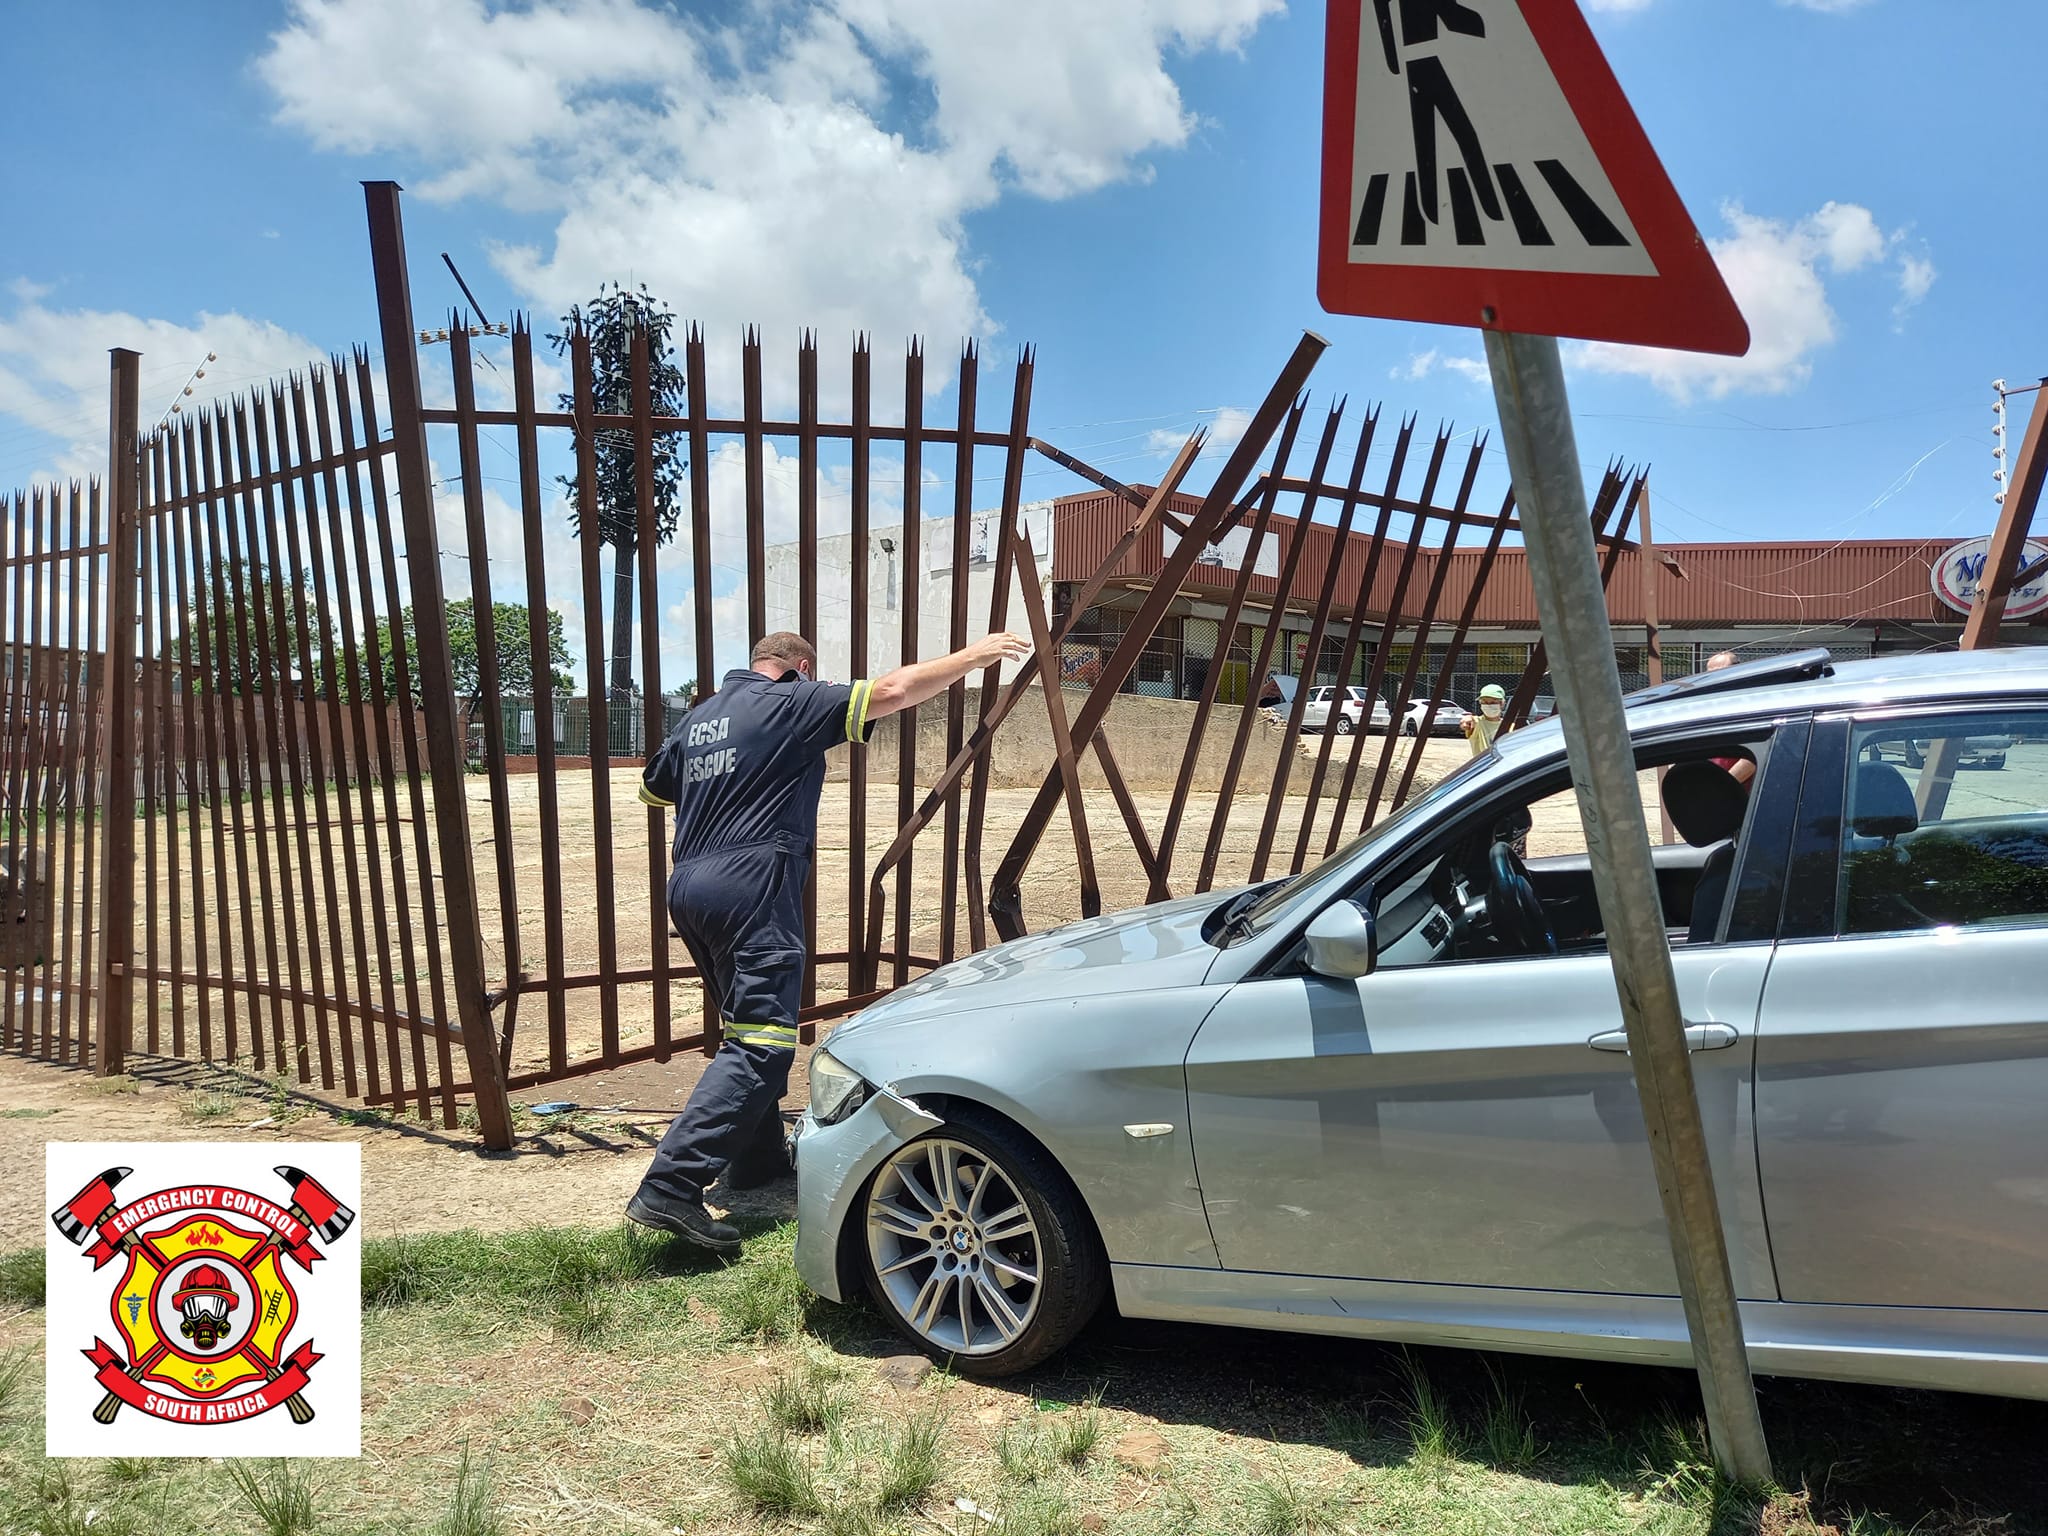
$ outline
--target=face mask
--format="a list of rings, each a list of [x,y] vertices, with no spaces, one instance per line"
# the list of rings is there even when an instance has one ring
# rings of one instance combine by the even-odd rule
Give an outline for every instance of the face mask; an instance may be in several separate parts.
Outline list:
[[[1502,713],[1502,706],[1496,702],[1484,702],[1482,706],[1482,714],[1489,720],[1498,720]]]

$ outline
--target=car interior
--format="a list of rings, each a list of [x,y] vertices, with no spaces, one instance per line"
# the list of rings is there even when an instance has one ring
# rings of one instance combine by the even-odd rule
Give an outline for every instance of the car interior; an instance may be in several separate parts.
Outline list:
[[[1606,943],[1588,855],[1583,851],[1528,858],[1524,852],[1533,823],[1532,808],[1544,805],[1551,840],[1584,844],[1579,824],[1556,825],[1561,806],[1575,816],[1568,777],[1560,771],[1480,808],[1368,896],[1354,892],[1374,912],[1380,968],[1601,951]],[[1652,823],[1653,857],[1669,938],[1673,945],[1712,943],[1718,936],[1763,742],[1716,741],[1638,755],[1638,770],[1660,770],[1662,804],[1677,840],[1662,843]]]
[[[1837,897],[1844,933],[1907,931],[2004,921],[2037,921],[2048,914],[2048,823],[2037,778],[2029,775],[2008,786],[2006,777],[1957,779],[1935,796],[1913,782],[1937,773],[1935,741],[1912,734],[1915,726],[1859,728],[1850,782]],[[2006,753],[2033,719],[1990,720],[1996,734],[1950,738],[1955,769],[1988,769],[1983,743],[1999,743],[1995,767],[2003,770]],[[1910,777],[1892,762],[1897,756],[1923,771]]]

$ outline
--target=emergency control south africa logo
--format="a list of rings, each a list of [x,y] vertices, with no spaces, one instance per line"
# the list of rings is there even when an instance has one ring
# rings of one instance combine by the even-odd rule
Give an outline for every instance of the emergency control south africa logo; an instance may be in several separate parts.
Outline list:
[[[45,1151],[48,1199],[46,1452],[50,1455],[354,1456],[359,1453],[360,1427],[360,1151],[352,1145],[272,1145],[51,1143]]]

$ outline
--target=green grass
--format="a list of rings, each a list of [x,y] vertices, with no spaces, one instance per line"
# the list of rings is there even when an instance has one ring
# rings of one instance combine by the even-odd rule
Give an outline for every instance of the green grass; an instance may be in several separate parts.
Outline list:
[[[794,1435],[812,1434],[836,1428],[845,1420],[848,1404],[840,1383],[842,1372],[813,1363],[778,1374],[763,1395],[763,1405],[773,1425]]]
[[[723,1473],[735,1492],[760,1514],[784,1519],[817,1516],[822,1510],[811,1463],[799,1445],[782,1431],[735,1437],[725,1445],[722,1455]]]
[[[52,1117],[58,1113],[56,1109],[28,1107],[0,1110],[0,1119],[32,1120]]]
[[[1007,1499],[991,1536],[1079,1536],[1084,1530],[1080,1514],[1068,1497],[1042,1489],[1031,1489]],[[977,1522],[977,1529],[992,1529]]]
[[[41,1316],[0,1306],[0,1533],[91,1530],[97,1536],[262,1536],[281,1528],[342,1536],[495,1536],[509,1529],[718,1532],[718,1536],[894,1536],[945,1529],[957,1536],[1078,1536],[1086,1515],[1117,1536],[1362,1533],[1396,1536],[1491,1536],[1500,1531],[1610,1536],[2012,1536],[2048,1529],[2036,1458],[2048,1421],[2039,1406],[1769,1381],[1761,1384],[1779,1474],[1795,1492],[1769,1495],[1731,1487],[1716,1474],[1686,1374],[1109,1323],[1032,1377],[994,1387],[937,1373],[908,1393],[885,1386],[874,1357],[894,1344],[872,1311],[812,1303],[793,1282],[790,1227],[755,1230],[730,1265],[661,1236],[625,1226],[403,1236],[365,1244],[365,1459],[316,1469],[310,1514],[292,1502],[287,1468],[190,1460],[43,1461]],[[1110,1452],[1130,1430],[1157,1430],[1169,1448],[1158,1472],[1135,1477]],[[40,1252],[0,1258],[0,1294],[33,1305],[43,1294]],[[587,1424],[562,1412],[566,1397],[588,1395],[602,1417]],[[951,1507],[962,1496],[994,1519]]]
[[[1484,1407],[1478,1439],[1486,1460],[1501,1471],[1524,1472],[1536,1463],[1541,1449],[1533,1422],[1526,1409],[1522,1392],[1509,1387],[1502,1372],[1490,1360],[1487,1364],[1490,1391]]]
[[[45,1300],[45,1255],[41,1249],[22,1249],[0,1256],[0,1305],[41,1307]]]
[[[1272,1480],[1261,1479],[1253,1485],[1251,1530],[1258,1536],[1295,1536],[1328,1528],[1333,1524],[1327,1500],[1306,1493],[1284,1474]]]
[[[502,1536],[503,1522],[496,1509],[488,1463],[479,1466],[473,1461],[470,1444],[465,1440],[455,1482],[449,1492],[444,1511],[431,1528],[430,1536]]]
[[[220,1089],[193,1089],[180,1097],[177,1106],[178,1112],[183,1119],[196,1124],[212,1123],[234,1115],[241,1109],[242,1101],[239,1095]]]
[[[1451,1415],[1447,1399],[1412,1355],[1404,1353],[1399,1367],[1407,1398],[1405,1423],[1413,1461],[1425,1467],[1436,1468],[1459,1457],[1462,1443],[1461,1431]]]
[[[4,1414],[10,1406],[33,1357],[33,1351],[25,1346],[0,1355],[0,1414]]]
[[[914,1415],[890,1441],[884,1457],[876,1503],[885,1512],[913,1507],[931,1494],[944,1472],[943,1450],[944,1420],[936,1410],[926,1409]]]
[[[310,1480],[306,1466],[281,1458],[265,1463],[235,1460],[226,1463],[228,1477],[267,1536],[303,1536],[313,1530],[315,1517]]]

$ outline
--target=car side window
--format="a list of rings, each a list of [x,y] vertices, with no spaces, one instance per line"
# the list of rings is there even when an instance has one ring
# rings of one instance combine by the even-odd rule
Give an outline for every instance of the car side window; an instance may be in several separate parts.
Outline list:
[[[1534,780],[1491,797],[1417,851],[1426,861],[1395,868],[1373,890],[1381,968],[1605,952],[1606,937],[1575,791],[1560,768],[1552,767]],[[1729,922],[1741,843],[1760,763],[1778,728],[1750,726],[1737,733],[1639,748],[1638,787],[1653,843],[1659,893],[1672,943],[1698,946],[1754,938],[1753,923]],[[1795,798],[1804,722],[1785,772],[1773,779],[1773,801]],[[1774,904],[1765,919],[1775,924]]]
[[[1857,723],[1852,732],[1846,811],[1837,876],[1839,931],[1844,934],[2048,924],[2048,708],[2005,713],[1932,715]]]

